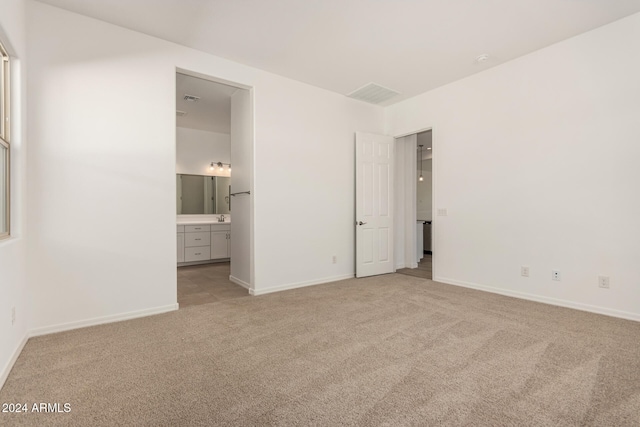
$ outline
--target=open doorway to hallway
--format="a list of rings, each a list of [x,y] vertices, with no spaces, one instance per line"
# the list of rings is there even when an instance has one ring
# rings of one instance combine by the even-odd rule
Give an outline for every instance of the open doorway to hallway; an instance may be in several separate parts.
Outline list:
[[[405,200],[404,206],[406,210],[415,209],[415,230],[407,228],[405,233],[406,237],[415,236],[416,256],[417,264],[407,268],[399,268],[395,272],[424,278],[432,279],[432,239],[433,223],[432,219],[433,213],[433,176],[432,172],[433,146],[432,130],[428,130],[419,133],[398,139],[399,142],[416,148],[416,163],[415,178],[412,171],[405,171],[406,178],[415,179],[415,204],[413,200]],[[409,227],[408,221],[405,227]]]

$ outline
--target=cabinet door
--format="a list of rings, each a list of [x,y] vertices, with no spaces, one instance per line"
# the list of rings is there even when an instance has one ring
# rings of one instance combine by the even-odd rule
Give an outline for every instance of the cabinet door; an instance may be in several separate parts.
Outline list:
[[[231,232],[229,231],[226,233],[228,234],[227,239],[227,257],[230,257],[231,251]]]
[[[229,258],[228,245],[228,231],[212,231],[211,234],[211,259]]]
[[[185,249],[184,242],[184,233],[178,233],[177,236],[177,261],[178,263],[185,262],[184,255],[184,247]]]

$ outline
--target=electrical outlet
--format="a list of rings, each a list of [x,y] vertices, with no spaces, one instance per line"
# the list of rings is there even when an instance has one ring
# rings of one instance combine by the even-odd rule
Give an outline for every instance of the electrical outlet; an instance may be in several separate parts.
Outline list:
[[[529,267],[527,266],[521,266],[521,276],[525,277],[529,277]]]
[[[11,321],[12,327],[15,323],[16,317],[16,310],[14,305],[11,310]]]
[[[610,289],[610,277],[608,276],[598,276],[598,284],[600,288]]]
[[[559,270],[552,270],[552,280],[556,281],[560,281],[561,279],[561,275]]]
[[[332,260],[333,264],[337,264],[337,256],[335,255],[333,255]]]

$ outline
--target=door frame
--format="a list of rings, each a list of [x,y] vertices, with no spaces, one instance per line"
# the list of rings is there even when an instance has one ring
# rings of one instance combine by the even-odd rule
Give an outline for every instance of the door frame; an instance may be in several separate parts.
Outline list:
[[[437,212],[436,203],[438,199],[437,194],[437,174],[439,162],[439,156],[436,155],[438,145],[436,141],[436,134],[434,126],[429,126],[413,131],[405,132],[391,135],[396,139],[415,134],[431,130],[432,132],[432,224],[436,226],[431,227],[432,241],[431,245],[432,249],[432,281],[436,278],[437,264],[436,259],[439,257],[437,249],[437,239],[439,227],[437,227],[436,212]],[[393,179],[397,179],[396,175]]]
[[[219,77],[204,73],[175,66],[174,75],[174,87],[173,94],[174,110],[176,109],[175,100],[176,87],[175,82],[175,75],[179,73],[189,76],[249,91],[249,97],[251,116],[250,120],[251,126],[251,147],[252,169],[249,188],[251,195],[255,195],[256,169],[255,155],[256,151],[255,124],[255,89],[253,86],[225,79]],[[255,288],[255,196],[250,198],[250,218],[249,222],[250,228],[249,233],[250,237],[249,248],[250,279],[248,284],[239,284],[248,289],[250,295]],[[176,149],[177,145],[177,140],[174,146],[174,164],[176,163],[177,157]],[[174,135],[177,135],[176,126],[176,120],[173,121],[174,131]],[[175,174],[175,168],[173,173]]]

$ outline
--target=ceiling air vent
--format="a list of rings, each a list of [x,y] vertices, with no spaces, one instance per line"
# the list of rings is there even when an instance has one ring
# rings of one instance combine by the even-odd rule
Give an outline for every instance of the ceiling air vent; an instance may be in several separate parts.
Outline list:
[[[192,102],[196,102],[201,99],[200,98],[200,97],[192,95],[185,94],[183,98],[185,101]]]
[[[374,83],[370,83],[362,87],[347,95],[349,97],[366,102],[374,104],[380,104],[400,94],[397,92]]]
[[[187,115],[187,112],[179,110],[176,110],[176,115],[181,117]]]

